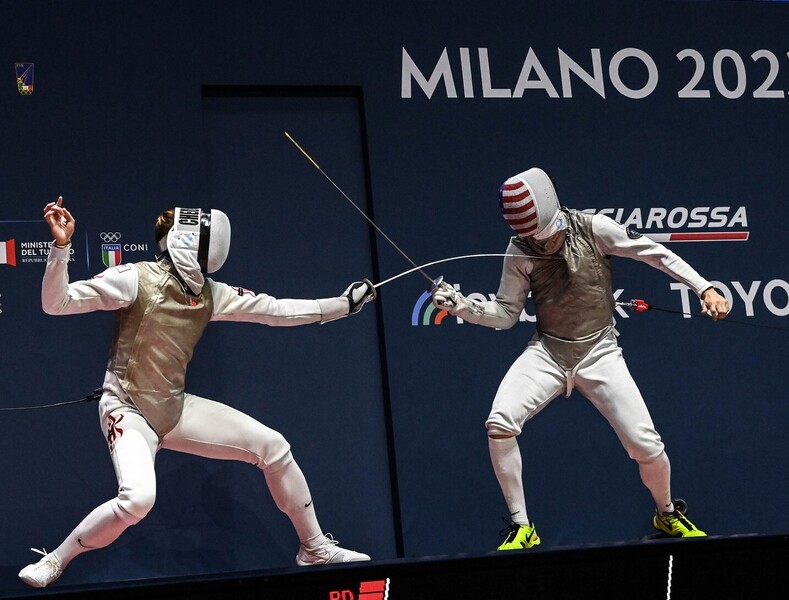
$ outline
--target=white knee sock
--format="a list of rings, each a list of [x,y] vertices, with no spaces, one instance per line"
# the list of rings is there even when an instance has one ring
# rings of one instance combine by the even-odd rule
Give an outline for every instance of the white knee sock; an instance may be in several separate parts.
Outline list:
[[[96,508],[84,518],[82,522],[77,526],[54,552],[64,569],[73,558],[87,551],[105,547],[117,539],[129,526],[138,523],[140,519],[129,514],[121,508],[117,498],[113,498]]]
[[[522,479],[522,459],[516,437],[507,438],[489,438],[489,449],[492,465],[509,510],[512,521],[517,524],[530,524],[527,514]]]
[[[312,541],[321,539],[322,531],[317,519],[309,487],[301,470],[289,452],[284,465],[277,469],[278,465],[264,470],[266,481],[277,507],[289,517],[295,528],[299,539],[305,546],[310,547]]]

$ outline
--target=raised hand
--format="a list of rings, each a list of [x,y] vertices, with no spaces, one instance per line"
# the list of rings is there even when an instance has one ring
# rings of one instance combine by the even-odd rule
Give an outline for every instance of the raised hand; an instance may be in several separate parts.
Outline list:
[[[76,221],[71,214],[63,205],[63,199],[61,195],[56,202],[51,202],[46,205],[44,211],[44,219],[50,227],[55,245],[63,247],[69,243],[75,230]]]

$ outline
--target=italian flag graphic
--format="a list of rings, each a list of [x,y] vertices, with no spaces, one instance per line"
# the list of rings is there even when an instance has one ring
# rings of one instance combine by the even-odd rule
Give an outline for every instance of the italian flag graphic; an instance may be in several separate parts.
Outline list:
[[[12,266],[16,266],[16,260],[15,239],[0,242],[0,264],[7,264]]]
[[[121,248],[119,244],[102,244],[102,256],[105,266],[110,267],[118,266],[121,262]]]

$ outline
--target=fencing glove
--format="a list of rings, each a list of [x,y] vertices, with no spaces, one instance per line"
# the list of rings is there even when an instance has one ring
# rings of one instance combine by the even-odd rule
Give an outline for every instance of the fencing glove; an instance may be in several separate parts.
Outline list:
[[[377,293],[371,281],[365,279],[353,283],[344,291],[343,296],[347,298],[349,303],[349,315],[358,313],[364,304],[373,300],[377,297]]]
[[[462,311],[467,311],[475,315],[482,315],[485,311],[478,303],[465,297],[450,284],[445,281],[441,281],[432,291],[432,302],[438,308],[446,310],[451,314],[454,315]]]

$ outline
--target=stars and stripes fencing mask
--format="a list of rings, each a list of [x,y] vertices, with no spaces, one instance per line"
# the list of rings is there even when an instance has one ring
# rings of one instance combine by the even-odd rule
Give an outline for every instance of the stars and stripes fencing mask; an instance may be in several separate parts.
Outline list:
[[[545,239],[567,227],[566,220],[560,206],[554,185],[550,177],[542,169],[534,167],[509,178],[502,184],[499,194],[499,203],[503,216],[519,237],[532,237],[539,240]]]

